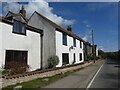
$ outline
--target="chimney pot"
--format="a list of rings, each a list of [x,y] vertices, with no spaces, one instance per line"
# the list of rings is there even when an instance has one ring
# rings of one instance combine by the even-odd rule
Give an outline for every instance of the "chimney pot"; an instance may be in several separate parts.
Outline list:
[[[24,5],[22,5],[21,9],[19,13],[21,13],[25,18],[26,16],[26,10],[24,9]]]

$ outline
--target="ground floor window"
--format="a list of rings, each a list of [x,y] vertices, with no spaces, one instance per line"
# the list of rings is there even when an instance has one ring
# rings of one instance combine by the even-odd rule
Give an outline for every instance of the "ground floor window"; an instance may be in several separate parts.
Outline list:
[[[63,65],[68,64],[69,64],[69,53],[63,53],[62,55]]]
[[[79,54],[80,62],[82,59],[82,53]]]
[[[73,55],[73,64],[74,64],[76,60],[75,53]]]
[[[24,51],[12,50],[6,50],[5,64],[5,66],[10,62],[12,61],[26,64],[27,66],[27,55],[28,51]]]

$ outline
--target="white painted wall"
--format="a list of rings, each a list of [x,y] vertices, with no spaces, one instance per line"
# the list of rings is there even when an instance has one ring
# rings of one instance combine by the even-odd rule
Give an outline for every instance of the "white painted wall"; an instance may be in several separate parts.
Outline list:
[[[98,56],[98,48],[96,48],[96,56]]]
[[[3,62],[0,65],[0,67],[5,64],[5,51],[8,50],[27,50],[28,52],[28,64],[31,68],[30,67],[31,72],[33,70],[35,70],[41,67],[40,64],[41,66],[40,62],[41,60],[40,56],[41,58],[41,52],[40,48],[41,46],[40,41],[41,43],[40,35],[39,33],[33,32],[29,30],[26,30],[26,37],[25,35],[21,35],[12,33],[12,25],[10,25],[0,22],[0,25],[2,25],[2,29],[0,29],[0,37],[0,41],[2,41],[2,50],[1,49],[2,54],[2,60],[0,57],[0,62]],[[0,54],[1,56],[1,52]],[[2,34],[2,37],[1,36]],[[0,47],[1,48],[1,45]],[[2,40],[1,39],[2,38]]]
[[[42,47],[43,51],[42,55],[43,57],[43,66],[42,64],[43,69],[48,67],[48,59],[52,56],[56,54],[55,50],[56,52],[55,39],[55,28],[51,25],[47,22],[49,21],[47,21],[42,17],[38,14],[36,13],[35,12],[28,22],[28,25],[38,28],[42,30],[43,30],[44,35],[43,36],[43,49]]]
[[[73,58],[73,56],[74,52],[76,56],[76,62],[74,63],[80,63],[84,61],[83,48],[83,41],[82,44],[82,48],[80,48],[80,41],[76,39],[76,47],[74,47],[75,48],[69,51],[69,49],[72,45],[73,46],[73,37],[67,35],[67,46],[63,45],[62,44],[63,40],[62,42],[62,33],[58,31],[56,31],[56,54],[59,58],[60,62],[59,63],[56,67],[61,67],[62,65],[62,53],[69,53],[69,64],[72,64],[74,56]],[[79,60],[79,54],[82,53],[82,61]]]
[[[0,66],[3,66],[2,65],[2,24],[0,22]],[[0,68],[1,70],[1,67]]]

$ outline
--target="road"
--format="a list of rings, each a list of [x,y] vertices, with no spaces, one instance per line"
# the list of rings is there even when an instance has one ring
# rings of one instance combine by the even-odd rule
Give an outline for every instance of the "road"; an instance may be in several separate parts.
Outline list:
[[[118,70],[120,66],[114,61],[112,60],[101,60],[97,62],[77,72],[73,73],[72,74],[57,81],[43,88],[118,88]]]
[[[89,87],[92,88],[118,88],[118,85],[120,88],[120,81],[119,83],[120,79],[118,76],[119,75],[120,75],[119,69],[120,67],[120,63],[116,62],[113,60],[107,60],[103,66],[100,71],[97,75],[96,77],[92,83],[93,84]]]

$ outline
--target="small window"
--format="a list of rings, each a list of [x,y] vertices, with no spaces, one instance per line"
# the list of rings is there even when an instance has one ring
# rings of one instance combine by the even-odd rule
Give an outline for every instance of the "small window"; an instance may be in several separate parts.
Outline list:
[[[73,46],[76,47],[76,40],[77,39],[73,38]]]
[[[80,48],[82,48],[82,41],[80,41]]]
[[[76,60],[75,53],[73,55],[74,59],[73,62],[74,64]]]
[[[67,53],[63,53],[62,55],[63,65],[69,64],[69,54]]]
[[[67,45],[67,36],[64,32],[63,35],[63,45]]]
[[[14,20],[13,27],[13,33],[21,34],[26,35],[26,30],[25,26],[26,24],[16,20]]]
[[[82,54],[81,52],[79,56],[81,62],[82,59]]]

